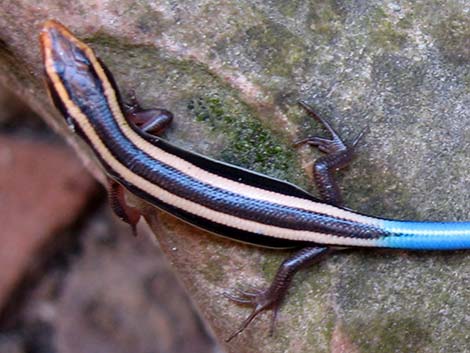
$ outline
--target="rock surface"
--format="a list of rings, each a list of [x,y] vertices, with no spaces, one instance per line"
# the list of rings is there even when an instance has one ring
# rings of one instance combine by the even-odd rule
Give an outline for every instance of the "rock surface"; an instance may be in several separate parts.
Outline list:
[[[79,249],[69,262],[66,271],[57,267],[50,270],[45,280],[31,293],[22,318],[21,333],[27,337],[26,343],[38,350],[68,353],[96,352],[103,353],[153,352],[170,353],[216,353],[213,343],[204,333],[200,322],[194,313],[191,304],[170,270],[163,256],[141,226],[138,239],[130,236],[128,226],[117,224],[109,211],[96,213],[87,222],[81,234]]]
[[[466,1],[415,1],[355,2],[333,1],[193,1],[178,4],[170,1],[138,2],[107,2],[77,1],[72,7],[65,1],[30,2],[25,0],[0,4],[0,78],[28,100],[34,108],[79,148],[49,104],[42,84],[40,56],[36,38],[42,22],[48,18],[58,19],[93,47],[114,74],[125,98],[134,89],[144,105],[157,105],[175,112],[176,124],[166,137],[184,147],[309,187],[301,167],[319,154],[304,149],[297,153],[290,147],[293,141],[310,133],[321,133],[296,105],[298,98],[309,101],[345,135],[352,138],[367,126],[369,130],[350,173],[340,175],[346,206],[366,213],[395,218],[469,220],[470,76],[470,8]],[[298,277],[280,316],[275,337],[267,336],[269,321],[264,315],[226,348],[234,352],[380,352],[467,352],[470,336],[470,258],[467,252],[445,253],[423,253],[354,251],[336,255]],[[147,210],[148,218],[168,256],[217,335],[223,340],[249,311],[227,302],[221,295],[224,290],[245,284],[266,285],[285,254],[240,245],[213,237],[163,215]]]
[[[97,190],[97,186],[70,149],[63,145],[51,145],[47,143],[29,141],[10,137],[0,136],[0,222],[2,229],[0,233],[0,267],[2,271],[0,278],[0,312],[4,311],[9,299],[23,279],[25,275],[35,273],[47,260],[49,244],[61,240],[55,239],[61,231],[75,222],[76,214],[83,210]]]

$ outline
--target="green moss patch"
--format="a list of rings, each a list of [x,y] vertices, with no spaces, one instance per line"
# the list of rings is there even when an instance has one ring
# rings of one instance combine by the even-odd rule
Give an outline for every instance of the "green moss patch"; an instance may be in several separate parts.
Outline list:
[[[217,94],[208,94],[189,99],[188,108],[196,121],[207,124],[213,134],[223,134],[225,141],[225,146],[218,152],[216,157],[228,163],[234,164],[273,176],[278,178],[292,180],[297,178],[300,167],[293,151],[283,142],[281,137],[276,135],[251,115],[249,109],[241,105],[231,97],[223,97]]]

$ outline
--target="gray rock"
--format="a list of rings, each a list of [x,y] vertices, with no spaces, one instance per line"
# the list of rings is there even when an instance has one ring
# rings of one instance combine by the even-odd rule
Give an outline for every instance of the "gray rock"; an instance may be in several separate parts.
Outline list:
[[[369,130],[350,171],[340,175],[347,206],[361,212],[393,218],[458,220],[469,219],[470,105],[470,7],[464,0],[384,2],[374,1],[217,1],[131,3],[106,3],[100,7],[84,2],[52,9],[34,2],[0,4],[1,49],[2,80],[12,86],[65,135],[62,121],[46,102],[36,37],[46,13],[61,21],[93,47],[113,73],[126,98],[134,88],[145,106],[158,105],[176,113],[176,124],[166,138],[190,149],[312,188],[301,167],[319,155],[306,149],[293,151],[291,142],[310,134],[323,133],[295,103],[301,98],[309,102],[344,135],[353,138],[365,127]],[[414,253],[363,250],[337,254],[298,277],[281,312],[275,337],[268,337],[269,318],[262,316],[227,347],[232,352],[469,352],[470,327],[469,308],[470,258],[467,252],[441,253]],[[220,338],[226,337],[249,312],[224,300],[222,291],[246,284],[266,285],[285,254],[248,247],[214,237],[160,214],[147,210],[151,226],[159,229],[158,238],[199,308]]]

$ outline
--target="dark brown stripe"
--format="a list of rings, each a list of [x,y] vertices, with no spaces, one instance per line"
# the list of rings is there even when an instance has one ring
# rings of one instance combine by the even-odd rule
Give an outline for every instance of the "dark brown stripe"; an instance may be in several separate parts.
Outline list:
[[[104,93],[102,84],[85,52],[74,46],[58,33],[56,39],[60,53],[53,51],[54,63],[57,72],[70,98],[89,120],[101,140],[116,159],[132,172],[173,194],[191,201],[199,205],[236,217],[289,230],[302,230],[348,237],[371,239],[384,236],[382,231],[374,227],[275,203],[253,199],[208,185],[156,160],[135,146],[123,133],[115,120]],[[219,170],[217,174],[238,181],[248,182],[252,185],[266,190],[267,186],[277,193],[317,200],[295,186],[238,168],[217,162],[181,149],[157,138],[151,139],[155,145],[210,171]],[[190,222],[195,216],[186,211],[171,209],[160,200],[153,199],[151,202]],[[212,231],[216,220],[206,220],[207,225],[198,217],[198,225]],[[138,187],[126,184],[129,189]],[[146,199],[153,197],[147,194]],[[136,128],[137,133],[142,133]]]
[[[356,222],[348,221],[302,209],[287,206],[271,202],[248,198],[242,195],[206,184],[202,181],[190,177],[182,172],[154,159],[136,146],[122,134],[118,125],[114,122],[94,123],[95,131],[106,146],[119,162],[126,166],[134,173],[177,196],[191,201],[202,206],[236,217],[264,224],[292,230],[301,230],[324,233],[340,236],[369,239],[381,237],[385,235],[380,229]],[[102,116],[103,120],[107,113]]]

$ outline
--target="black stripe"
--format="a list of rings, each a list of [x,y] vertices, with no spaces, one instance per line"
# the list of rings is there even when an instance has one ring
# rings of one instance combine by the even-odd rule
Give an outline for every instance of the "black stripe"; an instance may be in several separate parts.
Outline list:
[[[319,200],[309,193],[293,184],[277,179],[243,168],[212,159],[207,157],[181,148],[153,135],[146,133],[132,124],[130,124],[134,131],[148,141],[164,151],[177,156],[200,168],[205,170],[213,174],[238,182],[265,190],[318,202]],[[119,105],[122,111],[122,97],[114,78],[110,71],[100,58],[96,58],[101,66],[115,93]],[[94,71],[93,66],[90,70]]]
[[[132,184],[127,182],[121,175],[112,169],[95,149],[88,138],[78,126],[76,131],[93,150],[103,167],[111,178],[117,181],[135,195],[153,205],[161,210],[166,212],[188,223],[189,224],[210,232],[216,235],[232,239],[241,242],[269,248],[286,249],[305,246],[312,243],[272,237],[246,231],[227,226],[211,221],[207,219],[185,211],[163,202]]]
[[[370,239],[384,236],[383,231],[374,227],[275,203],[253,199],[236,193],[212,187],[154,159],[138,148],[124,135],[113,116],[105,96],[102,83],[86,55],[83,51],[70,45],[64,54],[72,54],[72,62],[56,62],[57,71],[70,97],[87,117],[101,140],[116,159],[132,172],[173,194],[205,207],[240,218],[287,229],[313,231],[341,236]],[[308,194],[295,186],[239,168],[220,163],[178,148],[155,137],[154,142],[158,147],[164,146],[168,152],[182,156],[193,162],[198,162],[199,166],[210,171],[217,169],[219,175],[238,181],[249,181],[251,185],[265,189],[267,185],[277,192],[283,191],[288,195],[316,200]],[[213,221],[200,218],[189,213],[164,204],[161,200],[152,198],[151,202],[173,214],[208,230],[235,238],[238,238],[234,231]],[[128,188],[140,194],[136,186],[125,184]],[[125,183],[121,177],[120,182]],[[253,238],[253,233],[248,234]],[[252,243],[257,241],[247,240]],[[146,199],[152,196],[147,195]]]
[[[135,195],[156,207],[190,224],[219,236],[225,237],[241,242],[269,248],[286,249],[305,246],[313,242],[309,242],[297,241],[269,236],[265,236],[216,223],[168,204],[156,198],[132,184],[127,182],[119,173],[112,169],[93,146],[91,142],[79,127],[78,127],[76,131],[93,150],[95,155],[111,178],[117,181]]]
[[[114,121],[98,122],[93,123],[96,132],[107,148],[120,163],[124,165],[132,172],[165,190],[173,194],[207,208],[240,218],[268,225],[295,230],[302,230],[332,234],[339,236],[370,239],[384,236],[383,231],[375,227],[359,223],[280,204],[272,202],[253,199],[231,191],[220,189],[193,178],[174,168],[154,159],[143,151],[139,149],[128,139],[122,133],[118,124]],[[101,118],[105,119],[108,114],[101,114]]]
[[[82,136],[84,140],[88,143],[103,166],[111,178],[117,181],[125,187],[132,193],[142,199],[148,202],[161,210],[166,212],[190,224],[219,236],[225,237],[237,241],[263,247],[283,249],[308,246],[320,245],[312,242],[293,240],[282,238],[278,238],[242,230],[232,227],[224,225],[185,211],[162,201],[156,198],[134,185],[128,182],[107,164],[107,163],[95,149],[86,135],[78,128],[77,133]],[[289,231],[286,228],[286,233]]]
[[[138,129],[135,131],[144,138],[159,148],[184,160],[198,167],[211,173],[225,178],[234,181],[238,182],[268,191],[272,191],[281,194],[309,200],[317,202],[322,202],[309,193],[295,185],[290,183],[261,174],[252,171],[241,167],[221,162],[181,148],[170,143],[162,139],[146,133]]]
[[[272,202],[259,200],[250,198],[231,191],[220,189],[193,178],[174,168],[154,159],[143,151],[139,149],[128,139],[122,133],[117,123],[113,121],[106,124],[94,124],[96,133],[119,162],[126,166],[134,173],[165,190],[173,194],[208,208],[244,219],[268,225],[295,230],[303,230],[331,234],[339,236],[369,239],[378,238],[385,235],[383,231],[375,227],[352,221],[342,219],[276,203],[274,198]]]
[[[134,185],[129,183],[106,163],[106,162],[96,150],[94,150],[95,154],[111,178],[117,181],[133,194],[146,201],[158,208],[188,223],[189,224],[210,232],[216,235],[232,239],[241,242],[269,248],[285,249],[305,246],[311,243],[267,236],[242,230],[217,223],[175,207],[156,198]],[[85,141],[91,145],[89,140],[85,137]]]
[[[46,83],[52,100],[55,107],[59,110],[69,126],[75,128],[75,125],[71,117],[68,113],[66,108],[64,104],[60,98],[50,78],[47,74],[47,72],[45,72],[46,76]]]
[[[128,183],[123,179],[115,176],[116,179],[128,189],[132,193],[162,210],[190,224],[220,236],[226,237],[238,241],[264,247],[275,248],[291,248],[308,245],[307,243],[298,241],[261,235],[257,233],[254,233],[238,229],[214,222],[170,205],[150,195],[132,184]]]

